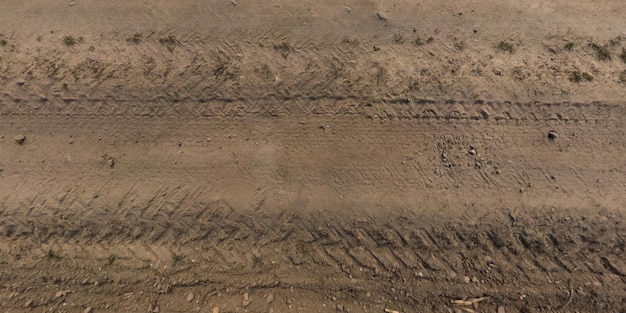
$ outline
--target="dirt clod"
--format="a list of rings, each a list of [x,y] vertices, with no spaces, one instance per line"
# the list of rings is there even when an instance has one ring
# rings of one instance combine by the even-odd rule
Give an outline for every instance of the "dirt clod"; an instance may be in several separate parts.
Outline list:
[[[62,291],[57,291],[54,296],[55,299],[60,298],[64,296],[71,291],[69,290],[60,290]]]
[[[250,304],[249,293],[247,293],[247,292],[243,294],[243,306],[246,307]]]
[[[19,145],[25,144],[24,143],[26,138],[25,135],[21,134],[20,135],[16,135],[14,138],[15,143]]]

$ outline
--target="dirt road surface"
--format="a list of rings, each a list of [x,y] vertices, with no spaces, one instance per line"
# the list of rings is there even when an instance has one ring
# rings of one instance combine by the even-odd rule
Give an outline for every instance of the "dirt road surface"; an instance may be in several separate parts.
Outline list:
[[[626,11],[622,1],[345,1],[249,1],[245,0],[123,1],[6,1],[0,3],[0,307],[2,312],[594,312],[622,312],[626,306],[625,213],[626,183]]]

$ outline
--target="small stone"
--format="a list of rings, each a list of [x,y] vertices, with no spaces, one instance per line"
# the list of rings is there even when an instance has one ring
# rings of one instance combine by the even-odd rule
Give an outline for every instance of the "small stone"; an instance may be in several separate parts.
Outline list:
[[[466,276],[463,277],[463,282],[467,284],[471,283],[470,282],[470,277]]]
[[[56,292],[54,298],[59,298],[64,296],[70,291],[68,290],[64,290]]]
[[[160,307],[158,305],[151,311],[154,313],[159,313],[160,311]]]
[[[219,313],[220,311],[219,307],[214,307],[212,311],[212,313]]]
[[[557,133],[558,132],[553,131],[549,131],[551,132],[548,132],[548,138],[551,139],[555,139],[559,137]]]
[[[471,149],[469,152],[470,155],[475,155],[476,154],[476,150],[475,149]]]
[[[88,307],[82,312],[85,313],[91,313],[93,309],[91,308],[93,307]]]
[[[32,300],[28,300],[24,305],[24,307],[28,308],[32,306],[31,305],[33,304],[33,301]]]
[[[243,302],[243,306],[246,307],[250,304],[249,295],[247,292],[245,294],[244,292],[243,299],[244,297]]]
[[[274,295],[270,293],[267,297],[266,302],[268,303],[272,303],[274,299]]]
[[[187,299],[186,297],[187,302],[189,302],[193,301],[194,297],[194,293],[193,292],[189,292],[187,295]]]
[[[341,312],[345,309],[344,308],[341,304],[337,304],[336,306],[336,310],[340,312]]]
[[[25,135],[21,134],[14,137],[14,139],[15,143],[20,145],[24,144],[26,138]]]
[[[20,79],[21,80],[17,80],[16,83],[16,85],[21,87],[22,86],[25,84],[25,81]]]
[[[480,281],[475,277],[477,276],[473,276],[471,280],[473,283],[477,283]]]
[[[377,12],[376,15],[379,19],[386,21],[388,18],[385,14],[381,12]]]
[[[506,313],[506,311],[504,307],[503,306],[499,306],[497,310],[497,313]]]
[[[367,292],[366,295],[366,297],[370,298],[372,295],[370,292]]]

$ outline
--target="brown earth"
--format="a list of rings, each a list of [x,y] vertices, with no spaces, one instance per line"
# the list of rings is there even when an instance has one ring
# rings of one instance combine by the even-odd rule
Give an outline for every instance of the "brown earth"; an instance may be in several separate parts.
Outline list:
[[[626,280],[624,205],[626,201],[626,13],[623,1],[383,1],[118,1],[10,1],[0,3],[0,309],[7,312],[625,312]]]

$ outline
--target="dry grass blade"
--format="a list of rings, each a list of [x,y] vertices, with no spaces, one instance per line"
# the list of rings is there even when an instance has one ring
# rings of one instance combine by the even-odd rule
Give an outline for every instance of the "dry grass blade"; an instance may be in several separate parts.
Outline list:
[[[486,297],[481,297],[477,298],[473,298],[466,300],[461,299],[455,300],[451,300],[452,303],[456,305],[472,305],[476,303],[478,303],[488,298]]]

